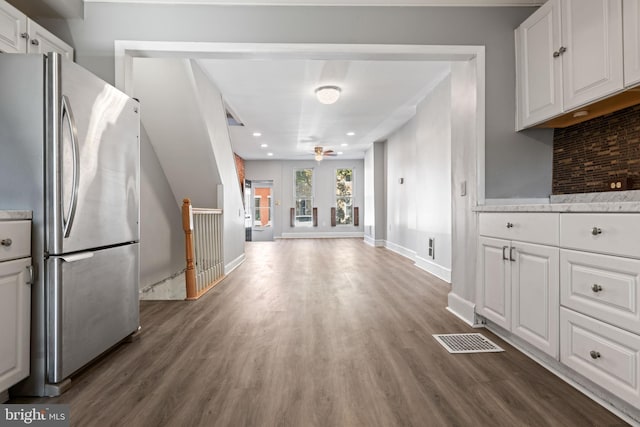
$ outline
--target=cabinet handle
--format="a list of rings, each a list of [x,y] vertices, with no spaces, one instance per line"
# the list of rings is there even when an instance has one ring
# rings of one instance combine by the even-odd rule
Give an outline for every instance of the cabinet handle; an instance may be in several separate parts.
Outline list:
[[[590,353],[591,359],[597,359],[601,357],[601,354],[598,352],[594,350],[590,351]]]
[[[567,48],[563,46],[561,46],[558,51],[553,52],[553,57],[556,58],[560,56],[566,52]]]
[[[26,32],[24,32],[20,34],[20,37],[26,40],[30,39],[29,38],[29,34]]]
[[[28,276],[27,284],[31,286],[34,282],[34,270],[32,265],[26,267]]]
[[[592,285],[591,290],[595,293],[597,293],[603,290],[602,286],[597,284],[593,284],[593,287]]]
[[[592,235],[596,236],[600,234],[602,234],[602,232],[601,228],[597,227],[593,227],[591,233]]]
[[[507,222],[506,227],[509,228],[513,228],[514,224],[513,226],[513,223]]]
[[[32,39],[30,43],[35,46],[38,46],[39,44],[39,40],[37,39]]]
[[[4,239],[3,238],[0,242],[0,245],[7,247],[10,247],[12,244],[12,239],[8,238]]]
[[[506,253],[507,252],[505,252],[508,247],[509,246],[503,246],[502,251],[502,259],[506,261],[509,261],[509,258],[507,258]]]
[[[515,247],[511,247],[510,249],[509,258],[510,261],[516,261],[516,260],[514,256],[514,252],[516,249]]]

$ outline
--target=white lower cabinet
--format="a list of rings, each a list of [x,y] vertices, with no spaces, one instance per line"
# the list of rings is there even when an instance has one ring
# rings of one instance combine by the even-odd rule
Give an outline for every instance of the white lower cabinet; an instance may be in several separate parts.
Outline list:
[[[5,390],[29,375],[30,304],[31,296],[28,269],[31,264],[31,258],[23,258],[17,260],[0,262],[0,325],[3,325],[0,329],[0,391]]]
[[[640,336],[565,308],[561,308],[561,355],[560,359],[562,363],[636,407],[640,406]]]
[[[477,312],[497,325],[511,332],[554,358],[558,359],[559,256],[559,248],[555,246],[484,236],[480,236],[479,240],[477,296]],[[557,241],[558,225],[558,214],[516,214],[510,215],[500,214],[480,214],[480,233],[504,236],[510,233],[519,236],[525,236],[531,240],[538,239],[543,242]],[[538,234],[532,232],[537,225],[544,225]],[[531,232],[522,233],[523,229]]]

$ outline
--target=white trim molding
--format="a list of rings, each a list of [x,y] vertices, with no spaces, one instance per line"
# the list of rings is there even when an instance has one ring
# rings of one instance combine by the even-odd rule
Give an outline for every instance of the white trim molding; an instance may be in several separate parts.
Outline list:
[[[375,239],[365,234],[364,238],[364,242],[369,245],[375,247],[384,247],[385,243],[384,239]]]
[[[150,4],[193,5],[218,5],[231,6],[235,5],[248,6],[382,6],[405,7],[418,6],[445,7],[530,7],[542,5],[546,0],[482,0],[478,1],[468,0],[355,0],[83,0],[87,3],[127,3]]]
[[[416,256],[416,251],[409,249],[394,243],[393,242],[385,241],[385,245],[384,247],[415,262]]]
[[[229,263],[225,265],[225,275],[228,275],[238,267],[245,261],[246,257],[244,253]]]
[[[441,279],[445,281],[450,284],[451,282],[451,269],[442,266],[432,261],[416,255],[415,260],[416,266]]]
[[[447,310],[453,314],[467,324],[473,327],[477,326],[475,317],[475,304],[459,296],[452,292],[448,293],[448,303]]]

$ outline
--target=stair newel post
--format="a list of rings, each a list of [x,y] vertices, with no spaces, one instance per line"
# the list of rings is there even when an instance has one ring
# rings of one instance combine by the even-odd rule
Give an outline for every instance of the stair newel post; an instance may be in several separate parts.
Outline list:
[[[183,200],[182,211],[182,217],[183,229],[185,233],[186,268],[185,274],[186,288],[186,300],[196,299],[197,295],[196,286],[196,279],[194,259],[193,223],[192,207],[189,197]]]

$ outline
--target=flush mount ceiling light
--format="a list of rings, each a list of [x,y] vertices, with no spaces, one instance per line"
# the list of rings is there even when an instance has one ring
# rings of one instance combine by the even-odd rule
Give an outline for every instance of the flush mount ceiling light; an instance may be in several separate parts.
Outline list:
[[[316,97],[319,102],[323,104],[332,104],[338,101],[341,91],[340,87],[334,86],[320,86],[315,91]]]

